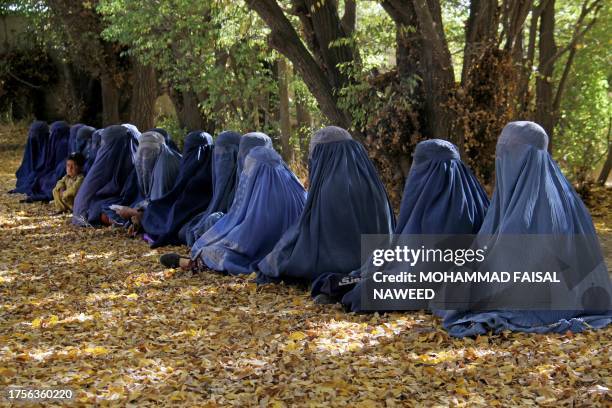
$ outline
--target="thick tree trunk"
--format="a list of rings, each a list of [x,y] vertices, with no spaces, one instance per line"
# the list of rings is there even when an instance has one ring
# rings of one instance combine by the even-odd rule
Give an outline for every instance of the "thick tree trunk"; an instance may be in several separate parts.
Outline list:
[[[132,95],[130,105],[130,121],[140,129],[145,130],[154,127],[154,118],[155,114],[154,109],[155,101],[158,95],[158,89],[155,71],[152,66],[146,66],[134,59],[133,64],[133,68]]]
[[[538,75],[536,81],[536,104],[535,121],[541,125],[546,131],[549,137],[549,144],[548,148],[552,153],[553,134],[555,123],[553,79],[554,67],[554,60],[557,50],[554,37],[555,21],[555,0],[549,0],[543,9],[540,18],[539,58]]]
[[[337,106],[337,96],[333,85],[328,79],[324,71],[306,48],[304,44],[278,4],[275,0],[248,0],[247,4],[252,9],[265,21],[271,31],[268,41],[272,47],[289,59],[319,104],[321,111],[333,124],[347,128],[351,127],[351,120],[349,114]]]
[[[449,96],[454,88],[454,77],[452,63],[450,54],[443,30],[439,0],[383,0],[382,6],[396,23],[400,30],[407,30],[411,27],[415,27],[416,31],[415,35],[407,34],[397,36],[401,42],[398,46],[413,48],[398,53],[398,73],[408,74],[414,69],[422,80],[422,94],[424,101],[422,124],[421,130],[426,137],[434,138],[445,138],[457,142],[456,135],[452,133],[453,114],[447,105]],[[399,66],[407,63],[407,67]]]
[[[289,75],[289,71],[285,59],[281,57],[277,61],[279,95],[279,116],[281,135],[282,156],[285,161],[289,162],[293,160],[293,152],[290,143],[291,129],[289,105],[289,91],[288,87]]]
[[[210,132],[214,130],[207,128],[207,124],[201,113],[199,108],[197,95],[192,91],[180,92],[181,91],[171,90],[170,95],[175,105],[180,126],[188,129],[188,131],[201,129]]]
[[[478,58],[483,55],[485,49],[491,46],[497,37],[498,14],[497,5],[497,0],[472,0],[470,3],[470,9],[469,16],[466,22],[465,31],[465,40],[463,66],[461,76],[461,80],[462,86],[465,86],[470,72]]]
[[[107,126],[119,123],[119,91],[112,76],[108,73],[103,73],[100,78],[101,80],[101,87],[103,111],[103,126]]]

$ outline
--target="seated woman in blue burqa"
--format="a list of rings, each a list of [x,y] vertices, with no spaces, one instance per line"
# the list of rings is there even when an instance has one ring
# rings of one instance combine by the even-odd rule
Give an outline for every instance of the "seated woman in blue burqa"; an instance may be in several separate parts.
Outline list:
[[[543,128],[531,121],[510,122],[503,130],[496,147],[496,183],[491,204],[476,239],[488,242],[488,252],[494,253],[505,239],[514,234],[529,235],[544,235],[547,240],[557,236],[564,237],[564,251],[558,254],[570,262],[579,261],[580,265],[589,264],[593,267],[577,269],[586,276],[579,276],[580,280],[596,282],[599,291],[607,292],[607,305],[594,309],[586,307],[581,310],[478,310],[438,312],[444,316],[443,326],[451,335],[459,337],[476,335],[507,330],[535,333],[550,333],[580,332],[587,328],[601,328],[612,322],[612,314],[609,303],[611,291],[609,277],[590,215],[578,195],[548,153],[548,137]],[[526,259],[528,251],[532,259],[525,260],[536,264],[541,260],[543,254],[534,253],[523,245],[514,249],[504,246],[497,254],[504,264],[512,263],[512,259]],[[589,287],[577,285],[582,293],[576,293],[576,297],[589,301]],[[484,299],[493,295],[480,290],[472,295]],[[577,253],[586,255],[577,260]]]

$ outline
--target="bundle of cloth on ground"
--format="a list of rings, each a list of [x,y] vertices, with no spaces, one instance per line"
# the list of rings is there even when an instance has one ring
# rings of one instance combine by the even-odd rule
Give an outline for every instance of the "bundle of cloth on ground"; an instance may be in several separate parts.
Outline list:
[[[241,135],[231,131],[220,132],[215,143],[207,132],[193,130],[185,138],[182,156],[167,132],[159,128],[142,133],[132,124],[114,125],[99,130],[80,124],[70,127],[64,122],[55,122],[49,127],[39,120],[30,126],[27,143],[13,193],[26,193],[31,200],[48,200],[69,152],[83,153],[85,177],[74,201],[72,223],[81,226],[101,226],[104,215],[117,224],[130,224],[109,207],[116,203],[137,210],[138,222],[152,247],[187,243],[190,248],[189,265],[197,270],[210,269],[234,275],[255,273],[258,284],[282,282],[309,285],[313,297],[321,303],[340,302],[351,312],[367,312],[361,304],[362,285],[370,278],[369,267],[360,260],[361,235],[476,234],[476,242],[495,252],[506,235],[515,234],[554,234],[568,237],[567,257],[578,256],[578,241],[583,242],[580,254],[587,254],[599,287],[611,294],[610,281],[593,224],[584,204],[547,151],[548,138],[542,127],[532,122],[511,122],[502,130],[496,149],[496,181],[491,204],[476,177],[461,160],[457,148],[449,142],[437,139],[422,141],[416,147],[404,189],[397,225],[384,187],[363,146],[341,127],[329,126],[315,132],[310,142],[308,162],[309,193],[274,149],[270,137],[258,132]],[[453,336],[461,337],[508,330],[540,333],[574,331],[604,327],[612,322],[612,310],[519,311],[515,310],[437,311],[444,327]],[[518,252],[499,254],[499,262],[525,255]],[[491,290],[473,294],[481,299],[498,295],[492,285]]]

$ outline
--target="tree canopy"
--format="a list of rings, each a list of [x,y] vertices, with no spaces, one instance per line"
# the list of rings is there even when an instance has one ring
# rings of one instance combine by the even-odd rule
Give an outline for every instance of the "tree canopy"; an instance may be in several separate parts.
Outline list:
[[[454,141],[481,180],[488,184],[494,176],[494,148],[499,131],[509,120],[528,119],[540,122],[550,135],[552,152],[576,182],[585,182],[608,158],[612,112],[610,101],[610,3],[602,0],[380,0],[248,0],[242,1],[146,0],[30,0],[23,2],[2,1],[2,15],[24,14],[29,20],[38,42],[99,84],[102,103],[101,124],[130,120],[147,128],[160,119],[153,102],[162,94],[169,95],[177,110],[177,126],[183,129],[201,127],[213,133],[230,127],[242,131],[257,129],[268,132],[281,147],[285,158],[304,158],[309,132],[325,123],[349,128],[366,145],[388,185],[401,186],[416,142],[436,136]],[[391,197],[398,200],[401,188],[390,188]]]

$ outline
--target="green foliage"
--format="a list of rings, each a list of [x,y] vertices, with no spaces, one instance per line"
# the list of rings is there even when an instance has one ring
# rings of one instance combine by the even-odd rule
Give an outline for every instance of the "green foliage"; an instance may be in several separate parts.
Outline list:
[[[560,120],[556,130],[554,145],[555,157],[573,180],[580,183],[594,176],[593,171],[605,160],[612,117],[612,102],[610,96],[610,82],[612,78],[612,55],[609,51],[612,40],[609,29],[612,22],[611,3],[607,3],[602,10],[597,22],[578,45],[576,56],[560,106]],[[568,42],[572,27],[570,23],[580,11],[580,5],[570,1],[566,1],[557,9],[560,41],[564,44]],[[560,76],[562,72],[556,72],[556,77]],[[564,67],[565,60],[559,66]]]
[[[157,118],[154,127],[161,128],[165,129],[171,136],[172,140],[176,143],[179,148],[182,149],[184,144],[184,140],[186,136],[188,130],[186,128],[182,128],[176,117],[170,116],[162,116]]]
[[[252,127],[254,122],[254,110],[264,106],[263,95],[275,92],[275,84],[270,67],[275,56],[266,46],[262,22],[241,3],[227,0],[217,1],[185,0],[102,0],[98,9],[109,23],[103,34],[105,38],[118,41],[129,46],[129,52],[146,64],[152,64],[157,70],[162,80],[179,90],[191,90],[200,96],[202,113],[209,119],[216,121],[220,127]]]

